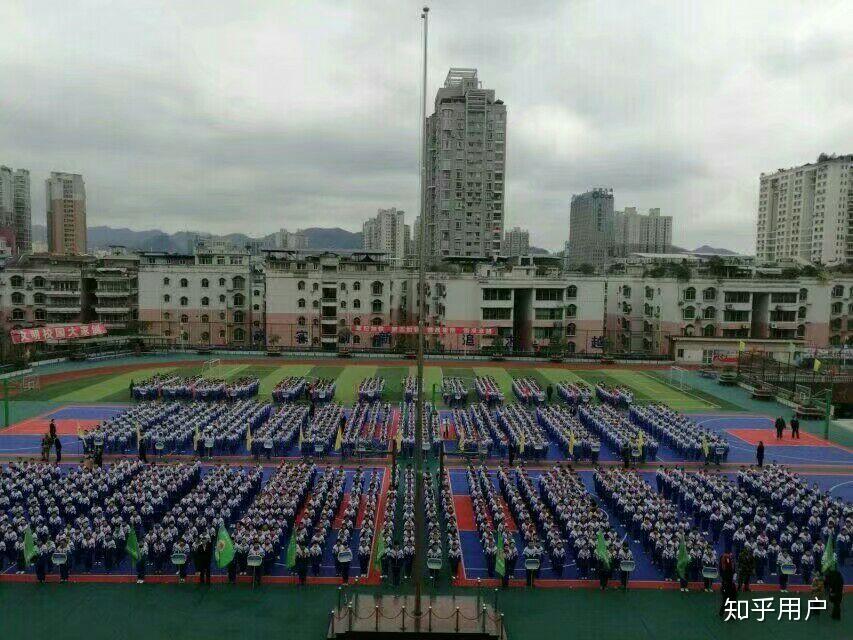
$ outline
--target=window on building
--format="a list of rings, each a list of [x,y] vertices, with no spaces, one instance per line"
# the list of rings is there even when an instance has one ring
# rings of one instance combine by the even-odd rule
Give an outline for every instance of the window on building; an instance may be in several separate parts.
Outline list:
[[[372,295],[382,295],[383,289],[383,283],[378,281],[374,281],[371,286]]]
[[[833,298],[842,297],[843,297],[844,293],[844,288],[843,286],[839,284],[834,286],[831,291],[831,295]]]
[[[360,299],[357,298],[353,300],[352,305],[354,309],[359,309],[360,307]]]
[[[372,305],[371,309],[373,313],[381,313],[382,311],[383,304],[381,300],[377,299],[376,299],[372,301]]]
[[[235,276],[232,280],[232,288],[236,290],[240,290],[244,289],[245,285],[245,278],[241,276]]]
[[[204,306],[209,306],[209,298],[207,297],[202,297],[201,300],[201,305]]]
[[[225,303],[226,299],[226,297],[224,294],[220,294],[219,297],[219,302],[221,303]]]
[[[234,306],[238,307],[242,307],[244,305],[245,301],[245,297],[243,294],[237,293],[236,295],[235,293],[233,300]]]
[[[201,281],[201,287],[204,288],[209,288],[209,281],[207,278],[203,278]]]
[[[495,301],[499,300],[504,301],[508,301],[512,299],[512,289],[484,288],[483,291],[483,300],[490,301]]]
[[[576,334],[576,325],[573,323],[569,323],[566,327],[566,335],[569,336],[575,336]]]
[[[306,322],[306,318],[304,316],[300,316],[297,321],[298,326],[305,326]]]
[[[40,276],[36,276],[33,280],[33,287],[37,289],[45,288],[46,284],[46,280],[42,277]]]
[[[180,278],[180,287],[185,288],[189,287],[188,286],[188,281],[186,278],[182,278],[181,280]]]
[[[724,315],[723,320],[726,322],[749,322],[750,318],[750,312],[746,310],[724,310]]]
[[[801,288],[799,291],[799,302],[803,302],[807,301],[808,297],[808,290],[805,288]]]
[[[209,332],[205,331],[201,333],[201,340],[205,342],[207,342],[210,340],[210,336]]]
[[[189,318],[188,315],[184,314],[180,316],[180,322],[184,324],[188,323],[189,322]]]
[[[246,334],[244,329],[238,327],[234,331],[234,337],[235,341],[241,341],[245,340],[245,336]]]
[[[714,325],[706,325],[703,329],[703,336],[706,337],[714,337],[716,332]]]
[[[243,323],[245,319],[244,316],[244,312],[238,310],[234,312],[233,317],[233,321],[236,323]]]
[[[510,320],[512,309],[510,308],[493,308],[487,307],[482,309],[482,319],[487,320]]]
[[[696,291],[694,287],[690,287],[685,289],[683,295],[683,299],[686,301],[694,301],[696,298]]]
[[[169,294],[164,294],[163,299],[166,303],[170,302],[171,298]]]
[[[209,323],[209,316],[207,315],[202,315],[200,319],[201,322],[204,323]]]
[[[163,286],[169,286],[170,284],[170,280],[168,277],[164,277],[163,280]]]
[[[14,304],[24,304],[25,298],[24,294],[20,292],[14,292],[11,296],[11,302]]]
[[[724,299],[726,303],[749,303],[751,299],[751,295],[750,292],[744,291],[727,291],[724,295]]]
[[[703,301],[712,301],[716,300],[717,295],[717,291],[714,287],[710,287],[703,290]]]
[[[180,300],[180,305],[183,306],[188,306],[188,298],[186,297],[181,297]]]
[[[564,289],[548,288],[543,288],[541,289],[536,289],[535,298],[538,301],[563,301]]]
[[[574,299],[577,298],[577,294],[578,290],[576,286],[575,285],[571,285],[567,288],[566,293],[566,297],[570,299]]]
[[[356,291],[360,291],[361,287],[361,283],[358,281],[357,281],[353,283],[353,290]]]
[[[716,315],[716,309],[711,306],[704,308],[703,313],[703,319],[715,319]]]
[[[576,305],[572,304],[571,304],[566,307],[566,317],[571,318],[576,317],[577,315],[577,309]]]
[[[361,322],[360,317],[354,317],[352,322],[354,326],[360,326],[361,324]]]
[[[564,310],[561,308],[536,308],[534,311],[536,320],[562,320]]]
[[[224,287],[226,282],[225,278],[219,278],[219,280],[218,282],[220,287]]]
[[[306,306],[306,301],[304,298],[300,298],[299,300],[298,298],[297,304],[298,308],[305,308]]]
[[[695,308],[692,306],[688,306],[683,309],[682,314],[684,320],[691,320],[695,318]]]

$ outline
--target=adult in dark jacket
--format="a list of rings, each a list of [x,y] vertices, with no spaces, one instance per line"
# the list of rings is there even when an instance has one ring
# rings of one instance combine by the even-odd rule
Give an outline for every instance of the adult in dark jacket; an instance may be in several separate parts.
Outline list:
[[[763,441],[759,441],[756,451],[756,458],[758,467],[762,467],[765,455],[765,449]]]
[[[737,600],[737,588],[735,584],[734,577],[735,569],[734,558],[731,552],[726,552],[720,557],[719,566],[721,582],[721,588],[720,592],[722,600],[719,613],[721,617],[724,615],[727,600]]]
[[[840,620],[841,616],[841,604],[843,596],[844,586],[843,577],[836,567],[834,567],[825,573],[824,578],[824,585],[826,592],[828,601],[832,604],[831,619]]]
[[[738,589],[746,592],[750,592],[750,583],[751,577],[754,571],[755,565],[754,557],[750,546],[744,546],[739,555],[737,563]]]
[[[782,439],[784,430],[786,426],[786,422],[782,416],[779,416],[775,422],[776,435],[777,439]]]

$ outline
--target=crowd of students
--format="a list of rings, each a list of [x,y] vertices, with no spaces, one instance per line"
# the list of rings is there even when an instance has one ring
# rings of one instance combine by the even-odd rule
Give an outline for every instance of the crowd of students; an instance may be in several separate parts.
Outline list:
[[[377,376],[362,379],[358,388],[358,396],[359,400],[364,401],[371,402],[380,400],[385,387],[385,380]]]
[[[167,401],[184,400],[190,399],[203,401],[240,400],[251,398],[258,394],[260,386],[259,377],[242,377],[229,381],[223,379],[207,378],[200,376],[185,377],[175,376],[153,376],[139,382],[130,382],[131,397],[135,400],[151,400],[160,398]]]
[[[272,390],[272,395],[274,402],[281,403],[298,401],[306,391],[307,387],[307,379],[303,376],[288,376],[279,381]]]
[[[611,406],[619,408],[626,408],[633,404],[634,398],[633,394],[628,388],[620,386],[610,386],[600,383],[595,386],[596,395],[600,401]]]
[[[643,406],[631,406],[629,413],[630,420],[663,444],[687,457],[688,460],[700,460],[719,463],[728,459],[729,445],[725,438],[711,430],[701,427],[685,416],[663,404],[650,404]]]
[[[546,399],[546,395],[534,378],[527,377],[523,378],[514,378],[512,382],[512,387],[514,394],[519,401],[526,404],[539,404],[544,403]]]
[[[643,461],[652,460],[656,458],[659,445],[655,438],[646,434],[641,428],[628,420],[625,415],[607,405],[586,405],[578,408],[578,416],[582,424],[596,434],[621,456],[626,463],[633,458]]]
[[[480,400],[488,404],[500,403],[504,401],[504,395],[493,376],[488,375],[484,376],[477,376],[475,379],[475,390]]]
[[[451,407],[456,406],[462,406],[467,402],[468,396],[468,389],[462,378],[449,376],[443,377],[441,391],[443,400],[446,405]]]
[[[576,406],[580,404],[586,404],[590,402],[591,398],[591,394],[588,388],[566,381],[561,381],[556,384],[557,392],[559,397],[571,405]]]
[[[576,416],[573,408],[568,408],[557,405],[547,405],[536,408],[536,418],[539,424],[543,426],[552,440],[561,448],[567,459],[574,460],[589,460],[596,463],[600,450],[600,440],[584,426]]]

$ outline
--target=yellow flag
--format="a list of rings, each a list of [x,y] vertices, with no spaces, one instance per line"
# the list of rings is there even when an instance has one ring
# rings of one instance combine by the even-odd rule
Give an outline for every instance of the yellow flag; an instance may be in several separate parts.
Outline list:
[[[141,434],[140,427],[138,422],[136,422],[136,432],[137,444],[138,448],[140,446],[141,438]]]
[[[520,436],[520,440],[519,453],[523,454],[525,450],[525,434],[523,430],[522,429]]]
[[[644,443],[644,433],[641,431],[639,431],[637,441],[638,445],[638,449],[640,453],[640,455],[642,455]]]
[[[742,352],[746,350],[746,343],[743,341],[739,341],[738,350],[740,352]]]
[[[198,449],[198,443],[200,439],[199,427],[197,423],[195,426],[193,441],[194,449]]]
[[[303,442],[303,428],[304,427],[300,426],[299,433],[298,445],[300,449],[301,449]]]
[[[80,439],[84,439],[85,433],[82,429],[80,425],[79,421],[76,422],[77,430],[77,434]]]
[[[574,457],[575,439],[575,435],[573,430],[571,430],[569,436],[569,454]]]
[[[251,431],[251,427],[250,423],[247,423],[247,424],[246,447],[248,452],[251,452],[253,439],[252,438]]]
[[[398,426],[395,437],[396,448],[397,452],[401,452],[402,442],[402,427]]]
[[[707,437],[707,435],[703,434],[702,441],[702,449],[705,456],[708,457],[709,453],[709,445]]]
[[[819,371],[822,365],[821,361],[816,358],[815,358],[813,366],[814,373],[815,372]]]
[[[342,431],[341,427],[339,427],[336,438],[334,446],[334,450],[336,451],[340,451],[342,443]]]

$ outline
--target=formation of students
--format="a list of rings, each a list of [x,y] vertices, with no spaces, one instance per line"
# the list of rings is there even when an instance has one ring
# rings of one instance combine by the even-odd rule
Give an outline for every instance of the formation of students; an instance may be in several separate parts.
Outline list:
[[[361,400],[355,404],[346,421],[342,434],[342,451],[344,455],[352,455],[360,445],[387,450],[390,437],[393,417],[390,403],[382,403],[378,401],[367,401]]]
[[[190,399],[204,401],[238,400],[251,398],[258,394],[260,386],[259,377],[240,377],[230,381],[222,379],[206,378],[202,376],[185,377],[175,376],[154,376],[137,383],[132,381],[130,388],[133,400],[151,400],[159,398],[169,401]]]
[[[306,391],[308,386],[305,376],[290,376],[284,378],[277,383],[272,391],[272,395],[274,402],[281,403],[298,401]]]
[[[385,387],[385,381],[382,377],[374,376],[373,377],[363,378],[359,385],[358,392],[358,400],[371,402],[380,400]]]
[[[300,447],[303,454],[326,453],[333,448],[338,430],[345,426],[346,416],[343,405],[333,402],[321,406],[311,417],[309,409],[309,426],[303,433]]]
[[[417,382],[417,376],[408,376],[402,381],[402,385],[404,394],[404,398],[406,402],[412,402],[417,400],[418,387]]]
[[[336,515],[343,499],[346,478],[343,468],[327,467],[315,484],[295,531],[295,569],[301,583],[306,582],[309,569],[314,576],[319,576],[326,541],[332,530]]]
[[[635,472],[612,467],[604,468],[599,467],[594,474],[595,491],[623,524],[632,538],[642,542],[644,549],[667,580],[679,579],[682,590],[686,590],[688,581],[698,579],[703,566],[716,566],[717,561],[716,552],[701,530],[691,525],[690,518],[680,512],[677,506],[662,494],[658,493]],[[682,540],[689,560],[683,572],[678,571],[679,550]]]
[[[564,407],[557,405],[539,406],[536,411],[536,418],[539,424],[544,427],[552,441],[556,442],[568,459],[573,460],[586,459],[596,463],[600,450],[600,440],[587,429],[575,415],[573,407]]]
[[[424,453],[428,451],[434,455],[438,455],[442,439],[440,422],[438,413],[430,403],[424,403],[424,416],[422,421],[421,438]],[[413,456],[415,448],[415,435],[417,419],[416,402],[407,402],[402,405],[399,426],[401,430],[400,441],[400,455],[405,456]]]
[[[497,408],[495,412],[498,423],[507,436],[508,446],[513,458],[517,457],[521,458],[544,459],[547,455],[549,443],[546,432],[538,423],[532,414],[517,404],[508,404]]]
[[[588,388],[566,381],[561,381],[556,384],[558,396],[566,402],[574,406],[581,404],[586,404],[590,402],[591,398],[591,394]]]
[[[268,458],[272,456],[285,456],[298,440],[299,434],[303,433],[308,423],[308,406],[286,403],[272,412],[267,421],[252,430],[251,437],[251,454],[257,457],[264,455]]]
[[[448,406],[462,406],[467,402],[468,396],[468,388],[462,379],[457,377],[443,377],[442,382],[441,392],[444,403]]]
[[[595,433],[621,455],[626,464],[631,458],[636,457],[641,461],[652,460],[656,458],[659,445],[655,438],[648,435],[636,425],[632,423],[621,413],[607,405],[586,405],[578,408],[578,416],[582,424]]]
[[[513,378],[512,387],[514,394],[520,402],[527,404],[540,404],[545,402],[546,398],[546,393],[541,388],[536,380],[529,377],[523,378]]]
[[[703,428],[685,416],[663,404],[650,404],[643,406],[632,406],[629,412],[630,420],[665,445],[685,456],[690,460],[713,461],[719,463],[728,459],[729,445],[727,440],[711,430]]]
[[[330,378],[318,378],[309,382],[307,392],[310,400],[314,403],[318,403],[331,402],[334,398],[336,390],[336,384],[334,380]]]
[[[493,376],[488,375],[486,376],[477,376],[475,379],[475,390],[480,400],[489,404],[504,402],[504,395]]]
[[[445,470],[444,474],[441,478],[440,483],[441,512],[443,516],[447,541],[447,554],[451,578],[456,579],[459,575],[459,570],[462,559],[461,542],[449,471]]]
[[[467,412],[463,409],[452,409],[452,419],[457,438],[457,450],[462,451],[474,451],[483,450],[488,452],[492,451],[493,440],[490,434],[489,421],[494,421],[487,409],[483,409],[477,405],[472,405]]]
[[[628,388],[620,386],[611,387],[604,384],[597,384],[595,387],[596,396],[604,403],[619,408],[626,408],[633,404],[634,398],[633,394]]]

